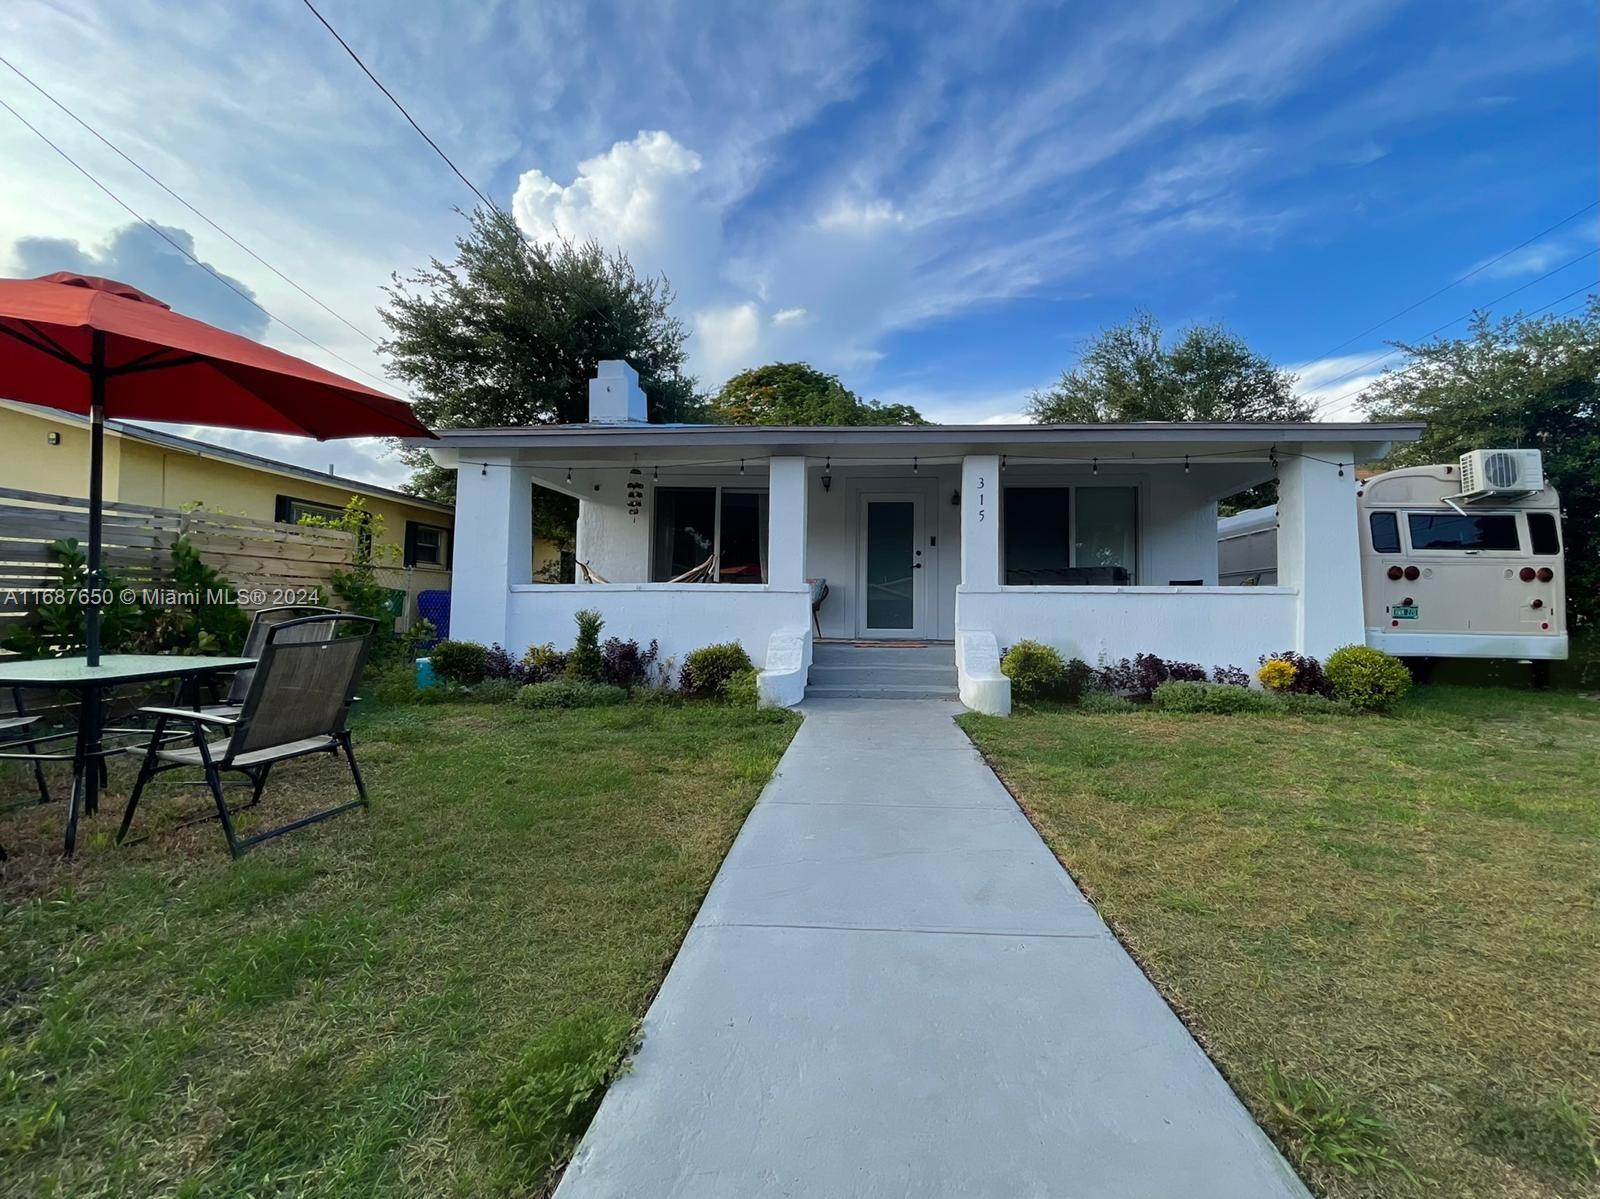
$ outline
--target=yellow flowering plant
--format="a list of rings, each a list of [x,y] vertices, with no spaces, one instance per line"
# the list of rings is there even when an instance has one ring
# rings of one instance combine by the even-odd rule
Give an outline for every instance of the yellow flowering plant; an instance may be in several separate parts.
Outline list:
[[[1294,665],[1290,662],[1277,658],[1270,658],[1263,663],[1257,673],[1257,677],[1264,687],[1273,691],[1287,691],[1292,687],[1297,673]]]

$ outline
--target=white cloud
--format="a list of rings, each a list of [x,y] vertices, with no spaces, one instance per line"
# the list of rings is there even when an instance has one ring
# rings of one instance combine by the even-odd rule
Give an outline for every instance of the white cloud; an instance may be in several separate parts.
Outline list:
[[[1291,365],[1286,368],[1299,376],[1294,390],[1296,395],[1312,401],[1318,407],[1313,419],[1331,421],[1363,420],[1366,416],[1356,404],[1360,394],[1388,368],[1400,361],[1398,353],[1375,348],[1356,353],[1334,356]]]
[[[802,307],[793,307],[779,310],[774,313],[771,318],[774,325],[788,325],[801,323],[807,319],[807,310]]]
[[[757,355],[761,334],[761,319],[759,309],[751,301],[728,306],[698,311],[693,318],[697,348],[696,361],[709,380],[719,383],[740,370],[760,364]]]

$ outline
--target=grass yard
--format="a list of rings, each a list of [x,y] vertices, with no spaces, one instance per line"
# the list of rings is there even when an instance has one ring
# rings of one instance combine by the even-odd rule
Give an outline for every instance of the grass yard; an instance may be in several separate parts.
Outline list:
[[[540,1060],[580,1060],[588,1030],[607,1029],[614,1041],[646,1007],[727,848],[799,722],[791,714],[638,704],[560,713],[465,705],[376,709],[360,716],[356,739],[374,806],[290,835],[232,863],[215,821],[177,829],[176,815],[205,811],[203,791],[152,792],[136,826],[155,835],[120,852],[109,843],[121,810],[116,799],[85,825],[77,863],[58,861],[61,806],[7,817],[0,832],[9,850],[0,919],[0,1194],[22,1196],[539,1195],[550,1179],[538,1162],[549,1147],[518,1123],[553,1100],[527,1083]],[[264,803],[274,821],[316,804],[317,788],[349,789],[348,774],[321,760],[281,767]],[[118,762],[112,792],[125,796],[133,765]],[[24,774],[0,773],[0,795],[28,786]]]
[[[1600,1194],[1595,1138],[1600,1126],[1600,700],[1574,694],[1424,686],[1391,717],[1188,716],[1037,711],[1004,720],[968,714],[961,721],[1019,798],[1053,848],[1210,1051],[1237,1090],[1319,1193],[1331,1196],[1568,1196]]]

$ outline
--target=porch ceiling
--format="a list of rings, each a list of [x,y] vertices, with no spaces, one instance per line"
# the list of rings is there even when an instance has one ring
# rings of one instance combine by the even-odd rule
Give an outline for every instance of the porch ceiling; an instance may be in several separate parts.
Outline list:
[[[1318,445],[1352,445],[1357,462],[1383,458],[1392,443],[1416,441],[1426,427],[1420,423],[1277,422],[1256,424],[1151,422],[1132,424],[875,426],[859,427],[690,425],[579,425],[441,430],[437,441],[413,443],[431,450],[440,464],[453,467],[476,451],[527,463],[608,464],[642,454],[662,463],[692,461],[709,453],[734,454],[754,458],[777,454],[828,457],[841,464],[857,460],[888,461],[918,457],[923,461],[958,460],[967,454],[1008,454],[1022,460],[1076,461],[1093,454],[1103,461],[1194,457],[1196,461],[1300,449],[1313,453]]]

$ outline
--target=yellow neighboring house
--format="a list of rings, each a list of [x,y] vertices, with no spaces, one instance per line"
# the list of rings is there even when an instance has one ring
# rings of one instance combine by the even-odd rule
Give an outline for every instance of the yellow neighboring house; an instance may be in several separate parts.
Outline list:
[[[199,505],[225,514],[296,523],[303,514],[336,516],[353,496],[363,496],[371,513],[384,518],[381,542],[399,547],[402,557],[393,564],[408,570],[409,578],[393,582],[412,593],[431,588],[449,589],[454,508],[391,489],[115,421],[106,421],[104,492],[107,501],[171,508]],[[0,486],[57,495],[83,497],[87,490],[89,441],[87,421],[71,414],[0,400]]]

